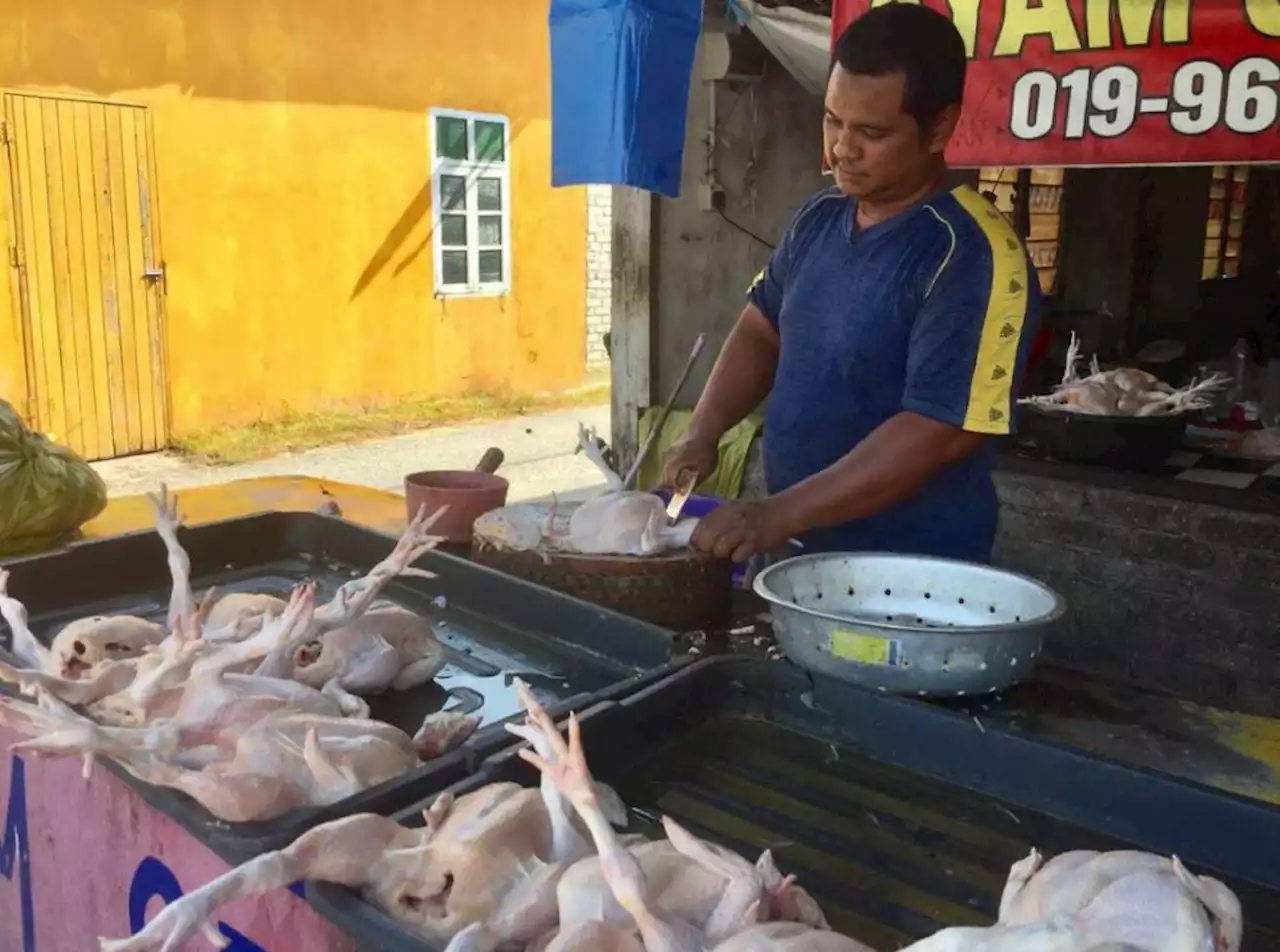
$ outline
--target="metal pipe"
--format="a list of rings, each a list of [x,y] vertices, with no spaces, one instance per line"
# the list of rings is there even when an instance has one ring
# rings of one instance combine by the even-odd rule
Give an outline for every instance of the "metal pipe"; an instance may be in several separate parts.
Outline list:
[[[623,481],[623,490],[629,490],[633,488],[641,466],[666,423],[674,404],[687,381],[696,362],[705,344],[706,333],[700,333],[694,343],[693,347],[680,376],[669,395],[645,442],[640,448],[632,465]]]

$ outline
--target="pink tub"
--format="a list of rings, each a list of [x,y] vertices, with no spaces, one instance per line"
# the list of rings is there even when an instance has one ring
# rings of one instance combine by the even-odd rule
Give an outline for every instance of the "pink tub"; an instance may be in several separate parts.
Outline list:
[[[128,938],[168,902],[227,871],[227,864],[102,767],[95,764],[88,780],[82,778],[80,759],[43,760],[9,754],[9,745],[23,738],[0,726],[0,815],[4,823],[0,846],[0,950],[7,952],[90,952],[98,949],[98,938]],[[263,897],[235,902],[221,910],[219,928],[230,940],[228,952],[354,952],[354,945],[291,890],[282,889]],[[182,945],[184,952],[208,952],[212,947],[201,937]]]

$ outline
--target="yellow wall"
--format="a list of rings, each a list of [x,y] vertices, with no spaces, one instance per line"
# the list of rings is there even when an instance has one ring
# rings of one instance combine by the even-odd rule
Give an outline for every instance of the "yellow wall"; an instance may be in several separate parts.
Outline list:
[[[168,268],[167,327],[173,433],[248,422],[294,410],[356,405],[436,394],[561,388],[579,383],[584,369],[586,207],[584,189],[550,189],[550,89],[547,0],[7,0],[0,21],[0,89],[97,98],[149,106],[153,121],[163,255]],[[437,300],[434,295],[428,110],[433,107],[503,114],[511,120],[512,294],[503,298]],[[5,267],[0,283],[0,395],[20,394],[23,384]]]

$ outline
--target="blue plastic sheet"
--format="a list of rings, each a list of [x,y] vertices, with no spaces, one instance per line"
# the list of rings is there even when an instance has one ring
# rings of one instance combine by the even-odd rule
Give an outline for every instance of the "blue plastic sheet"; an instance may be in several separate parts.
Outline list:
[[[632,186],[672,197],[679,193],[691,75],[702,16],[702,0],[552,0],[549,15],[552,67],[552,186],[607,184]]]

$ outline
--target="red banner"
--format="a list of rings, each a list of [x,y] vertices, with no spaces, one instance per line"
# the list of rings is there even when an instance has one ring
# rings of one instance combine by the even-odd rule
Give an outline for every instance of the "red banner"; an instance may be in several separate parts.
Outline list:
[[[1277,110],[1280,68],[1280,0],[927,0],[927,5],[950,16],[966,42],[969,64],[963,115],[947,156],[953,166],[1060,166],[1280,162]],[[834,0],[833,39],[858,15],[892,0]]]

